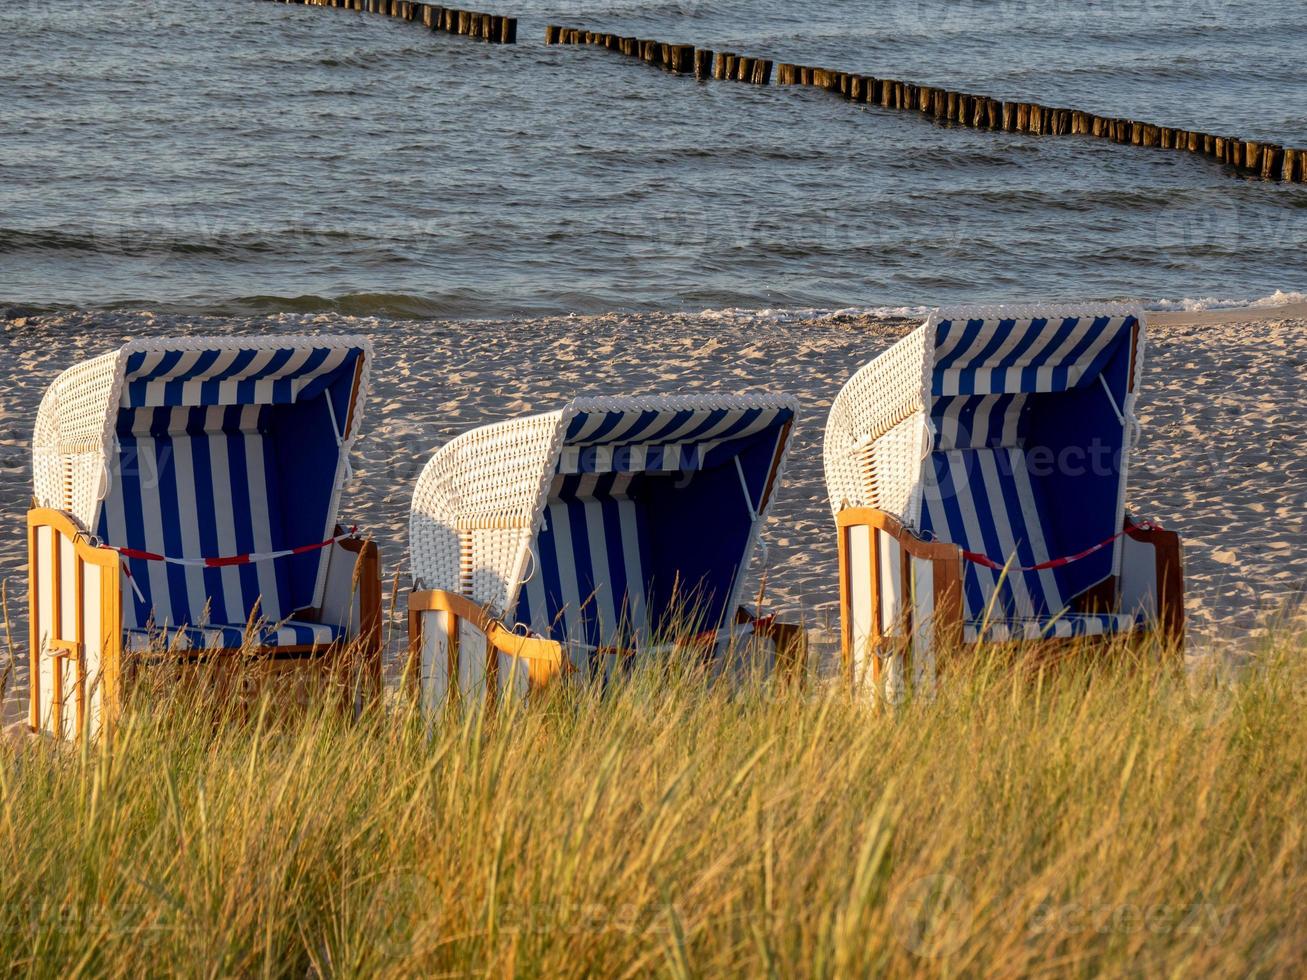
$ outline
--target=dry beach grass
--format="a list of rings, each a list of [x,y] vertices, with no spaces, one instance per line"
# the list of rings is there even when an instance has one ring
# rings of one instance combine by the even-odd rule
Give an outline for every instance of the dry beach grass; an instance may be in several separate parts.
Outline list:
[[[802,695],[705,685],[699,677],[646,670],[605,693],[562,688],[528,710],[452,711],[429,725],[401,707],[351,726],[326,709],[285,719],[276,707],[214,726],[182,698],[133,712],[113,743],[64,752],[36,739],[0,744],[0,826],[8,871],[0,882],[0,959],[16,974],[371,975],[977,975],[1299,975],[1307,965],[1301,898],[1307,886],[1307,722],[1302,624],[1260,644],[1258,668],[1235,687],[1157,664],[1156,656],[1073,659],[1041,674],[998,658],[957,663],[936,699],[880,714],[828,688]]]

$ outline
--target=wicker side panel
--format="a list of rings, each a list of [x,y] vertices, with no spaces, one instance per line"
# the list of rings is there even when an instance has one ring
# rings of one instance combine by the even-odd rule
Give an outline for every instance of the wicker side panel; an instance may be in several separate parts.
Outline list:
[[[894,515],[910,526],[915,526],[920,504],[922,458],[927,437],[924,412],[918,412],[893,427],[875,441],[860,448],[856,454],[868,504]]]
[[[53,384],[57,391],[58,414],[57,423],[59,449],[65,453],[95,451],[102,448],[110,396],[114,385],[119,351],[114,351],[75,365],[62,373]]]
[[[39,505],[71,512],[84,526],[93,525],[101,487],[105,455],[106,420],[119,352],[112,352],[78,364],[62,373],[50,386],[42,400],[33,437],[34,494]]]
[[[523,578],[535,573],[534,567],[522,571],[519,567],[533,533],[529,528],[483,529],[470,532],[472,560],[470,578],[460,590],[479,604],[490,607],[498,612],[507,613]]]
[[[68,509],[64,484],[64,471],[58,437],[58,390],[53,384],[46,391],[40,404],[33,436],[32,460],[33,468],[33,493],[38,505],[55,509]]]
[[[438,451],[427,464],[416,485],[410,516],[410,543],[414,585],[468,594],[480,602],[498,606],[514,593],[524,563],[527,540],[535,526],[558,447],[560,412],[486,426],[463,434]]]
[[[915,331],[855,373],[835,399],[827,424],[824,452],[827,485],[832,509],[837,513],[846,507],[880,506],[877,488],[868,475],[867,463],[869,456],[883,463],[881,451],[874,448],[874,443],[922,413],[926,358],[927,327]],[[914,458],[894,461],[893,472],[920,461],[919,450]],[[909,440],[903,438],[886,445],[889,450],[906,449]]]

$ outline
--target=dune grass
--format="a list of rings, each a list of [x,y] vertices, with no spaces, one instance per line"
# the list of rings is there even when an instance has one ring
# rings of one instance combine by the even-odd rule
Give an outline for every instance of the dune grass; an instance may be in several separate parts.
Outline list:
[[[1149,659],[1078,657],[1040,674],[995,659],[954,664],[934,699],[879,712],[828,687],[793,695],[750,684],[741,690],[651,668],[603,694],[562,685],[532,707],[450,711],[430,723],[399,707],[352,724],[324,706],[285,717],[272,701],[218,724],[183,702],[137,706],[111,743],[67,751],[35,739],[0,744],[0,962],[13,974],[364,975],[732,975],[1301,974],[1306,967],[1307,668],[1302,635],[1284,630],[1239,683],[1197,681]]]

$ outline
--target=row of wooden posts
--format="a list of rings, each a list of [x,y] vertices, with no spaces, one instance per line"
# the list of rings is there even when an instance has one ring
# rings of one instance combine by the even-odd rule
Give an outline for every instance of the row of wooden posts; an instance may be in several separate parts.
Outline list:
[[[783,62],[775,67],[775,84],[808,86],[832,92],[856,103],[920,113],[942,123],[991,130],[1046,135],[1083,135],[1144,147],[1194,153],[1263,179],[1307,183],[1307,150],[1169,127],[1131,119],[1099,116],[1092,113],[1029,102],[1008,101],[909,82]],[[771,60],[671,43],[555,25],[546,26],[545,44],[584,45],[606,48],[680,75],[771,85],[774,65]],[[516,44],[517,18],[403,0],[278,0],[282,2],[372,12],[424,24],[427,28],[499,43]]]
[[[421,24],[431,30],[481,39],[495,43],[516,44],[517,18],[405,0],[274,0],[280,2],[375,13]]]
[[[1038,103],[1008,101],[907,82],[808,66],[781,64],[777,70],[777,83],[810,86],[836,93],[851,101],[887,108],[917,111],[941,122],[985,129],[1045,135],[1084,135],[1142,147],[1197,153],[1263,179],[1307,182],[1307,151],[1272,144],[1169,127],[1127,118],[1105,117],[1078,110],[1045,106]]]
[[[675,44],[608,33],[599,33],[556,25],[547,25],[545,39],[546,45],[586,45],[605,48],[678,74],[693,74],[696,78],[739,81],[767,86],[772,81],[773,64],[771,60],[747,57],[730,52],[718,52],[685,44]]]
[[[1137,120],[1099,116],[1092,113],[1029,102],[1008,101],[875,76],[787,63],[775,65],[776,84],[808,86],[835,93],[853,102],[889,109],[916,111],[942,123],[984,129],[1040,135],[1084,135],[1137,146],[1200,154],[1245,173],[1266,179],[1307,183],[1307,150],[1163,126]],[[546,27],[545,44],[597,46],[636,58],[678,74],[694,74],[695,78],[742,81],[763,85],[772,83],[773,62],[731,53],[555,25]]]

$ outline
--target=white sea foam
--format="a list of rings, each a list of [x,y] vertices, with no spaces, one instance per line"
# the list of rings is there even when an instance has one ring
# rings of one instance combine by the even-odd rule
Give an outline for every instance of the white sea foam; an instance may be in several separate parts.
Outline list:
[[[701,320],[733,324],[748,323],[780,323],[858,318],[867,319],[914,319],[927,317],[933,308],[928,306],[893,306],[887,305],[828,309],[815,308],[771,309],[726,308],[705,310],[695,315]],[[1307,293],[1278,289],[1271,294],[1256,298],[1215,297],[1188,297],[1180,299],[1139,300],[1146,310],[1154,312],[1196,312],[1221,309],[1267,309],[1307,302]],[[1071,305],[1081,301],[1092,303],[1094,300],[1069,300]],[[1122,302],[1116,298],[1110,302]]]
[[[1221,309],[1253,309],[1272,308],[1307,302],[1307,293],[1295,291],[1277,290],[1270,295],[1253,299],[1241,299],[1210,297],[1188,297],[1177,300],[1160,300],[1147,304],[1148,309],[1158,311],[1198,312]]]

